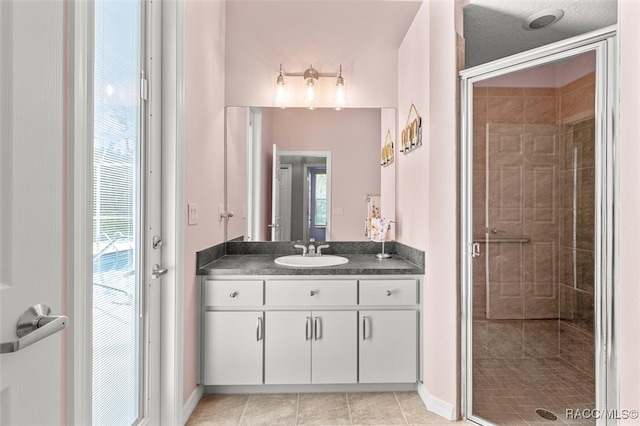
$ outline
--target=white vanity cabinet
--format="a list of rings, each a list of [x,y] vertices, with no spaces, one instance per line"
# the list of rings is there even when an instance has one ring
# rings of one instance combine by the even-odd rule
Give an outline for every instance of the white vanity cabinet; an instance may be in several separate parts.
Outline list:
[[[265,337],[265,384],[340,384],[357,382],[357,330],[356,326],[357,312],[353,311],[270,311],[266,313],[267,333]]]
[[[203,313],[203,324],[204,334],[202,355],[204,359],[203,381],[205,385],[261,385],[263,381],[264,328],[263,295],[263,280],[234,280],[224,281],[204,280],[203,298],[205,309]],[[207,309],[222,309],[218,312]]]
[[[417,378],[416,340],[417,312],[411,310],[397,311],[359,311],[359,318],[361,326],[359,348],[359,375],[361,383],[402,383],[415,382]]]
[[[370,280],[364,279],[359,282],[359,305],[373,308],[359,311],[359,383],[400,383],[415,382],[417,378],[417,340],[418,312],[415,308],[419,299],[416,279],[388,279]]]
[[[266,312],[265,359],[265,384],[357,383],[357,313],[355,309],[342,311],[346,306],[355,306],[357,302],[357,280],[329,279],[314,279],[298,277],[292,280],[267,280],[265,284],[265,299],[268,306],[278,310]],[[300,311],[281,310],[286,307],[293,309],[307,307],[315,309]]]
[[[373,385],[391,384],[409,386],[418,381],[419,313],[419,276],[319,276],[315,275],[273,276],[249,276],[203,277],[202,349],[203,383],[208,386],[234,386],[239,385],[294,386],[306,390],[320,389],[322,385],[348,385],[367,390]]]
[[[204,312],[204,327],[207,333],[204,342],[204,385],[262,385],[263,371],[263,361],[264,312]]]

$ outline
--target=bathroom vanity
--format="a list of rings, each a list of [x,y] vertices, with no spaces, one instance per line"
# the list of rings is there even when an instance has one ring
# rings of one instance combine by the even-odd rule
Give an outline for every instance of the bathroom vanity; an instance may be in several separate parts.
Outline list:
[[[301,268],[276,265],[278,254],[226,254],[200,267],[201,310],[201,380],[207,392],[263,392],[288,390],[305,391],[342,388],[351,390],[388,389],[413,389],[419,379],[420,303],[423,268],[397,255],[389,259],[380,260],[370,253],[346,253],[349,263],[337,266]]]

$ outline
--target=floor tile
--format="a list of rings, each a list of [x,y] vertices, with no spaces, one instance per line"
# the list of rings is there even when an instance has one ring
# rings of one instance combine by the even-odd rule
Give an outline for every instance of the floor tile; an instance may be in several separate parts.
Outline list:
[[[296,425],[296,419],[298,398],[298,394],[261,394],[259,395],[251,395],[248,400],[246,409],[244,415],[240,424],[248,426],[262,426],[267,425],[272,426],[289,425]]]
[[[351,425],[350,412],[346,393],[317,393],[313,394],[299,394],[297,425]]]
[[[352,423],[355,425],[405,425],[407,424],[402,411],[396,400],[394,393],[390,392],[372,393],[362,392],[364,393],[352,393],[348,394],[350,410],[351,410]]]
[[[203,396],[200,402],[187,422],[187,426],[207,426],[238,425],[241,419],[246,407],[250,395],[230,395],[208,394]]]
[[[443,422],[443,418],[427,410],[420,396],[415,392],[395,392],[396,398],[400,406],[406,420],[409,425],[431,425]]]

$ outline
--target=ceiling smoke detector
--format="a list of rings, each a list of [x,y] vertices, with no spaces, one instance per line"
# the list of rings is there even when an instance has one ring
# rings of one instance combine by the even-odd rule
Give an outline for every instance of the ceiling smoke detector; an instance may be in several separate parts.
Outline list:
[[[541,29],[553,24],[560,20],[564,15],[564,11],[560,9],[546,9],[548,10],[541,11],[531,15],[525,19],[522,25],[523,29],[531,31]]]

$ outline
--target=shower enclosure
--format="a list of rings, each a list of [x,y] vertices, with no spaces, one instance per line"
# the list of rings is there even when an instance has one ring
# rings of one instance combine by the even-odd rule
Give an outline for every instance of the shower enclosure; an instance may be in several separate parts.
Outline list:
[[[555,419],[560,424],[607,424],[598,410],[615,409],[615,344],[612,333],[613,275],[612,264],[613,160],[614,72],[612,64],[615,31],[608,29],[462,71],[461,230],[463,416],[483,424],[516,425]]]

